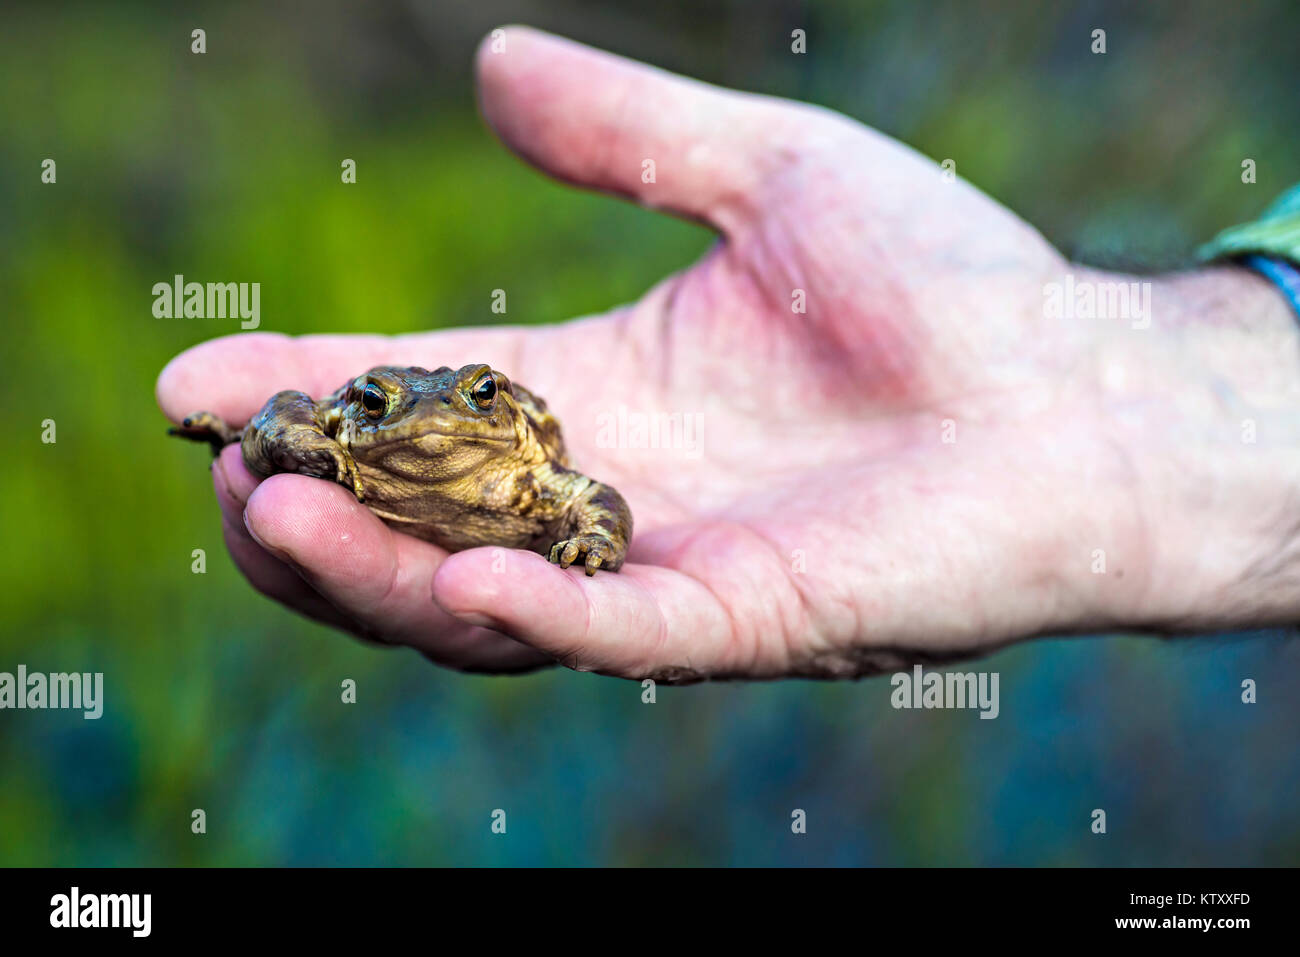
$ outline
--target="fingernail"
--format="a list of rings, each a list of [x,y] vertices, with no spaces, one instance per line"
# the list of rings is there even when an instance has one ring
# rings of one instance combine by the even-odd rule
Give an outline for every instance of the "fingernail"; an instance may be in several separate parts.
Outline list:
[[[248,514],[246,509],[243,513],[244,525],[249,535],[259,546],[278,559],[301,573],[302,569],[289,552],[285,550],[271,545],[260,538],[250,523]]]
[[[501,630],[501,623],[487,615],[479,612],[453,612],[452,614],[459,620],[472,625],[497,630]]]
[[[227,472],[220,456],[213,459],[211,466],[214,473],[218,476],[227,497],[236,503],[240,501],[234,490],[233,485]]]

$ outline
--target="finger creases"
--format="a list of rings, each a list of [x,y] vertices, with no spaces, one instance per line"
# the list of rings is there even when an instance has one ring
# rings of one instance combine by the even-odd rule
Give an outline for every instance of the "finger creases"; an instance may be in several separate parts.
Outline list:
[[[448,556],[433,579],[433,598],[444,610],[466,622],[490,627],[550,655],[573,670],[598,672],[627,678],[677,681],[703,678],[729,669],[735,651],[726,614],[703,585],[678,572],[655,566],[624,565],[618,574],[600,571],[589,577],[576,567],[565,570],[530,552],[495,548],[478,548]]]
[[[261,483],[247,501],[243,521],[252,538],[267,552],[294,568],[315,591],[352,622],[352,629],[390,642],[424,647],[449,622],[428,599],[428,583],[446,552],[431,544],[393,532],[340,485],[300,475],[281,473]]]

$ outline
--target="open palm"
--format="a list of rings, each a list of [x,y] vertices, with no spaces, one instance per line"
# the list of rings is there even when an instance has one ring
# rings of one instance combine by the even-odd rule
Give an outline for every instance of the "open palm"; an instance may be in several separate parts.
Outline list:
[[[453,554],[388,529],[340,486],[294,474],[255,480],[230,446],[214,469],[229,550],[252,584],[276,599],[369,639],[415,647],[436,661],[472,670],[523,670],[553,659],[582,670],[675,681],[715,677],[858,674],[974,653],[1031,634],[1077,628],[1093,615],[1087,564],[1093,547],[1112,546],[1140,566],[1134,513],[1084,507],[1089,491],[1123,480],[1126,460],[1100,433],[1088,334],[1043,318],[1043,284],[1060,279],[1066,264],[1032,228],[925,157],[843,117],[800,104],[718,90],[536,32],[514,27],[479,51],[478,72],[484,114],[509,146],[554,176],[708,223],[721,237],[703,261],[608,315],[542,328],[463,329],[404,337],[235,336],[200,345],[174,360],[159,378],[159,403],[173,420],[201,407],[243,422],[277,389],[294,388],[319,396],[374,364],[439,366],[486,361],[545,398],[560,418],[576,467],[624,493],[637,523],[628,563],[618,575],[562,570],[533,553],[486,548]],[[622,416],[687,422],[689,442],[655,449],[608,427]]]

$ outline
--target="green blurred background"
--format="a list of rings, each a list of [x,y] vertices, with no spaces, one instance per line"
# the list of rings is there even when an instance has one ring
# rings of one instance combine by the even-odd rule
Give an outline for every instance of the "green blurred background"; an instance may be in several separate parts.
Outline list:
[[[713,240],[702,229],[548,182],[500,148],[475,115],[470,63],[478,38],[502,22],[525,22],[718,83],[808,100],[844,111],[939,158],[957,157],[959,173],[1029,219],[1069,255],[1103,265],[1172,267],[1220,227],[1251,217],[1299,175],[1295,3],[900,3],[693,2],[619,6],[576,0],[465,3],[7,4],[0,33],[0,261],[7,455],[0,473],[0,670],[104,671],[107,712],[96,722],[72,712],[0,711],[0,864],[1284,864],[1300,860],[1300,651],[1287,635],[1163,642],[1117,638],[1030,643],[976,666],[1001,671],[1002,716],[891,710],[887,682],[738,684],[666,689],[647,707],[636,684],[557,670],[515,680],[440,672],[409,651],[379,652],[300,619],[252,592],[225,556],[203,451],[166,438],[152,383],[172,354],[237,328],[232,320],[154,319],[151,286],[174,276],[262,283],[262,329],[289,332],[396,332],[493,321],[487,289],[509,287],[511,321],[553,322],[623,303],[699,255]],[[1244,677],[1260,680],[1260,704],[1238,702]],[[339,184],[341,158],[358,160],[358,184]],[[1089,833],[1092,808],[1108,809],[1109,834]],[[508,810],[508,835],[489,833],[491,809]],[[790,810],[808,811],[808,834],[790,834]],[[794,28],[808,31],[808,55],[788,52]],[[191,549],[207,549],[208,574],[191,574]],[[190,809],[206,809],[208,834],[191,834]],[[1093,28],[1107,29],[1107,55],[1089,53]],[[342,679],[358,681],[358,704],[340,704]],[[207,54],[190,54],[192,28],[207,30]],[[57,185],[39,182],[43,158],[57,160]],[[1244,157],[1258,161],[1258,184],[1240,183]],[[44,418],[57,420],[57,445],[39,441]]]

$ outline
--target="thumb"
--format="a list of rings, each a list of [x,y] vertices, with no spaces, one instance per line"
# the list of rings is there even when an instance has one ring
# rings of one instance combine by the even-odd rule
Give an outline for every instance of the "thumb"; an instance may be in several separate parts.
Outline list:
[[[790,155],[789,143],[800,141],[790,127],[806,124],[807,116],[798,106],[769,98],[724,90],[529,28],[514,26],[494,31],[481,42],[476,59],[480,107],[488,122],[511,150],[560,180],[632,198],[645,206],[667,210],[727,232],[754,211],[756,193],[766,174]]]

